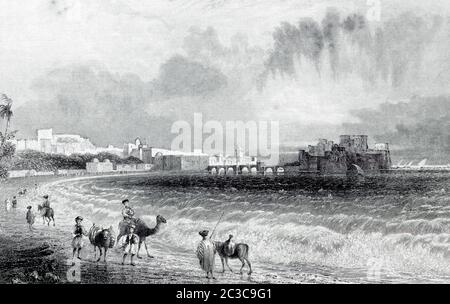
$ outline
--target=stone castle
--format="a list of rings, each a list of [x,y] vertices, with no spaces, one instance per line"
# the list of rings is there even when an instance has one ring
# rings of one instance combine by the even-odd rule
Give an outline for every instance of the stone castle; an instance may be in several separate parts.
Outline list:
[[[298,170],[305,172],[315,172],[323,174],[345,174],[350,170],[361,169],[365,172],[381,172],[379,171],[390,169],[391,165],[391,160],[389,147],[388,143],[376,144],[373,149],[369,149],[367,135],[341,135],[339,144],[325,139],[320,139],[317,145],[313,146],[308,146],[308,150],[299,150],[298,159]]]

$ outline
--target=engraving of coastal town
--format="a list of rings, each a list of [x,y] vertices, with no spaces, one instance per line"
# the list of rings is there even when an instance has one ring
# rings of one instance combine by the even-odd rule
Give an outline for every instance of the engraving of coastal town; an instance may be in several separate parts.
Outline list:
[[[445,1],[422,2],[405,0],[160,0],[148,1],[126,0],[28,0],[24,1],[0,0],[0,284],[361,284],[450,283],[450,4]],[[180,298],[195,298],[193,291],[182,289]]]

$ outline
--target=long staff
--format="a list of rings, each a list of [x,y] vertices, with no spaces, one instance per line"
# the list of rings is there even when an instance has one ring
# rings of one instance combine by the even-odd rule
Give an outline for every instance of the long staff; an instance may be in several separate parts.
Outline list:
[[[224,213],[223,211],[217,223],[212,232],[210,236],[210,240],[211,239],[216,229],[222,218],[224,214]]]

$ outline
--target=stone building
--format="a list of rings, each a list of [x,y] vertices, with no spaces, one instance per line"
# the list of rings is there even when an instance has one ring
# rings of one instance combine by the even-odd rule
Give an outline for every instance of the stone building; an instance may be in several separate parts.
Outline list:
[[[159,170],[178,171],[202,171],[207,169],[209,164],[209,156],[202,154],[194,155],[196,154],[184,155],[166,155],[158,154],[154,159],[153,165],[153,169]]]
[[[346,174],[349,169],[352,165],[356,165],[366,172],[377,172],[388,169],[392,166],[390,155],[389,145],[386,143],[380,144],[376,144],[373,149],[369,149],[367,135],[341,135],[339,144],[336,144],[331,141],[321,139],[316,146],[309,146],[307,150],[299,150],[298,155],[298,162],[295,163],[298,172],[308,172],[324,174]],[[292,167],[294,163],[287,164]]]
[[[32,150],[52,154],[62,154],[66,155],[77,154],[88,154],[86,153],[94,154],[102,152],[106,152],[121,156],[122,156],[122,151],[110,145],[105,148],[98,148],[93,144],[91,143],[89,139],[76,134],[54,134],[53,129],[41,129],[37,130],[37,139],[22,139],[12,140],[12,142],[16,147],[16,151]]]
[[[86,165],[86,171],[89,173],[99,173],[112,172],[113,170],[113,164],[107,159],[102,162],[95,158],[92,162],[87,162]]]

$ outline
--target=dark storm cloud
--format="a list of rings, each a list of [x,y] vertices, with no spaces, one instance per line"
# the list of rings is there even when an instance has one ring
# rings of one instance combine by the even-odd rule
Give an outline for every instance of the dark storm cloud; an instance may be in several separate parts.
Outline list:
[[[325,60],[331,71],[331,76],[335,79],[345,79],[347,74],[356,72],[362,79],[371,84],[378,82],[378,80],[387,81],[394,87],[400,87],[408,78],[420,71],[424,53],[431,48],[433,39],[442,26],[442,18],[438,16],[428,17],[422,17],[410,12],[403,13],[384,22],[381,27],[371,29],[364,15],[352,14],[343,17],[337,9],[328,9],[319,27],[316,21],[309,19],[301,19],[298,26],[285,22],[273,30],[273,48],[266,62],[267,69],[274,74],[295,76],[302,68],[302,58],[310,60],[319,73],[323,67],[322,61]],[[327,56],[323,56],[323,50],[326,50]]]
[[[206,66],[200,63],[192,61],[182,56],[178,55],[171,58],[160,67],[160,72],[158,77],[155,81],[155,84],[164,96],[192,96],[209,95],[225,87],[227,83],[227,77],[216,68]]]

